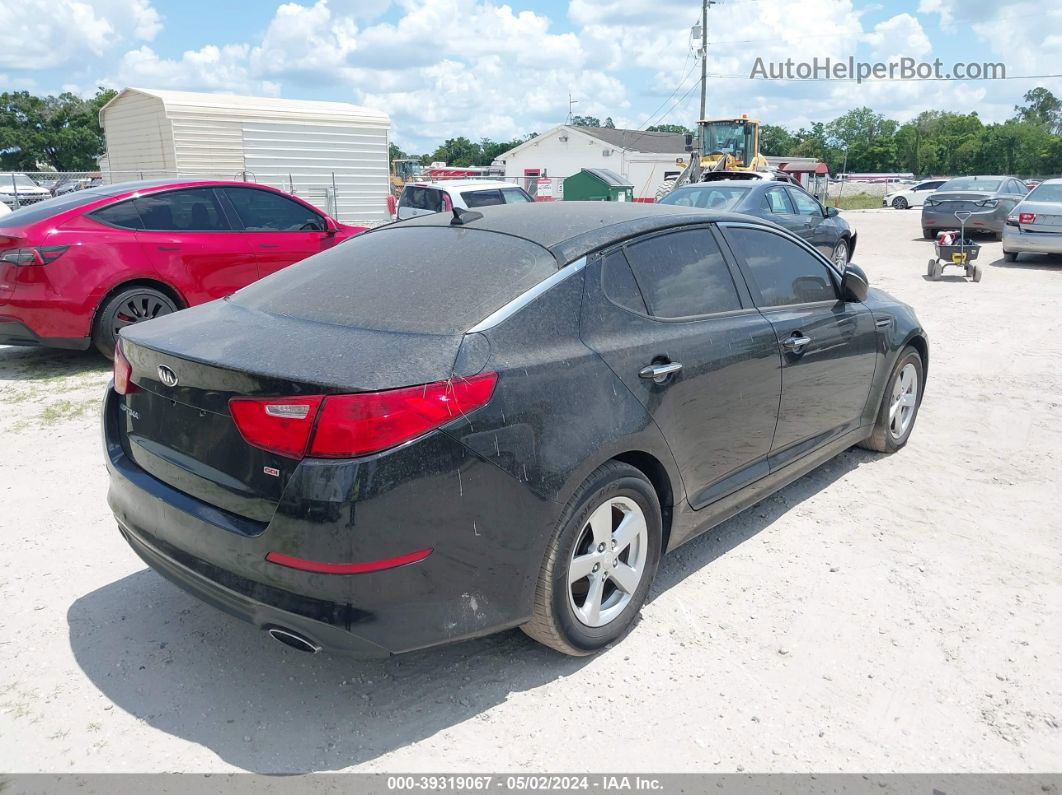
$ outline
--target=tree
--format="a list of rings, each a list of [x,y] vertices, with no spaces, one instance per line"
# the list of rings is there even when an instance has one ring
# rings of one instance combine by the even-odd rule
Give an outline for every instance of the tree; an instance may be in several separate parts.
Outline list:
[[[653,125],[646,128],[646,131],[651,132],[658,132],[678,134],[692,134],[688,128],[682,125],[674,124],[660,124],[658,125]]]
[[[760,125],[760,150],[763,155],[780,156],[792,155],[798,141],[785,127],[772,125]]]
[[[598,118],[590,116],[573,116],[571,124],[573,126],[577,126],[599,128],[601,125]]]
[[[392,142],[393,143],[389,143],[389,161],[393,162],[396,160],[409,159],[410,156],[402,150],[402,149]]]
[[[1048,131],[1054,134],[1062,134],[1062,102],[1050,91],[1043,87],[1037,87],[1027,92],[1023,98],[1025,102],[1024,106],[1015,105],[1016,114],[1015,119],[1030,122],[1044,126]]]
[[[60,171],[92,171],[98,168],[97,158],[105,152],[103,134],[99,122],[99,109],[118,93],[113,90],[100,88],[94,97],[86,100],[71,93],[65,93],[55,96],[37,97],[25,91],[0,93],[0,168],[7,170],[35,171],[44,165]]]
[[[604,128],[615,129],[615,125],[611,117],[607,117],[604,124]]]
[[[479,145],[462,136],[456,138],[448,139],[429,157],[428,162],[440,161],[452,166],[475,166],[483,154]]]

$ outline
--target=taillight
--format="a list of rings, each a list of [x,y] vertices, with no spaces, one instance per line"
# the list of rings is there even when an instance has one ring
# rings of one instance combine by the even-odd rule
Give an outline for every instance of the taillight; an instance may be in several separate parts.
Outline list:
[[[323,399],[321,395],[296,398],[234,398],[229,401],[230,412],[241,434],[250,445],[288,457],[301,458],[305,455],[318,409]]]
[[[496,372],[465,379],[443,381],[426,385],[385,391],[325,397],[308,455],[324,457],[350,457],[387,449],[424,434],[488,403],[492,395],[497,378]]]
[[[347,458],[381,451],[413,439],[440,427],[463,414],[473,411],[487,404],[492,396],[497,379],[496,372],[472,377],[386,391],[296,398],[232,398],[229,404],[234,421],[246,441],[251,445],[293,458],[310,457]]]
[[[1035,213],[1025,212],[1019,213],[1019,222],[1022,224],[1031,224],[1035,223],[1036,217]]]
[[[48,246],[43,247],[10,249],[0,253],[0,261],[19,266],[29,266],[50,264],[60,257],[70,246]]]
[[[120,395],[126,395],[140,390],[132,381],[132,368],[122,349],[120,340],[114,350],[113,369],[114,389]]]

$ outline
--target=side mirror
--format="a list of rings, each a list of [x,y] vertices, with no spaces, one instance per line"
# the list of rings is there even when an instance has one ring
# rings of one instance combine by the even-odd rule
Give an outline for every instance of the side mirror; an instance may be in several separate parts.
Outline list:
[[[846,302],[863,302],[866,298],[869,288],[869,281],[862,268],[850,262],[845,269],[842,278],[842,292]]]
[[[827,207],[826,210],[826,217],[829,218],[837,217],[839,214],[838,208],[834,207]]]
[[[325,219],[325,233],[328,235],[334,235],[339,231],[339,227],[335,220],[330,217],[326,216]]]

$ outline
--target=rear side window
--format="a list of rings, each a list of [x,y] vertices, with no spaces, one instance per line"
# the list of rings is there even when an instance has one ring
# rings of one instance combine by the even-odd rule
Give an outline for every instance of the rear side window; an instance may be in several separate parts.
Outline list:
[[[412,227],[399,224],[358,236],[280,271],[235,293],[230,299],[236,304],[275,314],[324,323],[377,330],[446,335],[462,333],[532,287],[557,272],[557,262],[547,250],[534,243],[507,235],[457,227]]]
[[[602,259],[602,267],[604,290],[610,301],[622,307],[640,314],[647,314],[647,310],[641,293],[622,250],[618,250],[605,255]]]
[[[759,297],[758,304],[762,307],[773,307],[815,302],[837,300],[837,294],[832,277],[826,265],[799,245],[777,234],[761,230],[746,228],[728,228],[726,234],[738,258],[744,262],[752,282],[750,286]]]
[[[112,226],[130,229],[143,229],[142,221],[133,201],[124,201],[100,209],[90,214],[93,219]]]
[[[442,192],[436,189],[413,186],[406,186],[400,199],[400,204],[404,207],[432,212],[443,212]]]
[[[626,246],[627,258],[651,315],[663,318],[691,317],[740,309],[741,303],[730,272],[710,230],[702,227],[659,235]]]
[[[505,203],[501,191],[497,189],[485,190],[462,192],[462,197],[469,208],[499,205]]]
[[[325,231],[326,225],[321,215],[302,204],[270,191],[248,188],[226,188],[221,189],[222,193],[231,204],[243,229],[250,232],[271,231]]]
[[[142,196],[132,201],[141,219],[143,229],[149,231],[221,231],[228,230],[229,226],[212,188],[198,188]]]

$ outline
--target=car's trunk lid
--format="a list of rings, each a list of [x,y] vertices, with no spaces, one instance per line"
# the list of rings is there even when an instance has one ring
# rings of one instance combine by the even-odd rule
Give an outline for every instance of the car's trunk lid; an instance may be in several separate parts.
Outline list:
[[[1023,231],[1038,232],[1062,233],[1062,204],[1055,202],[1042,202],[1026,201],[1012,211],[1012,215],[1018,215],[1019,224]],[[1032,223],[1021,223],[1021,217],[1027,214],[1034,214],[1034,219]]]
[[[991,198],[992,194],[984,192],[972,191],[936,192],[929,198],[931,202],[941,205],[942,210],[950,212],[967,210],[973,212],[986,209],[979,204]]]
[[[333,326],[271,315],[224,302],[215,302],[122,331],[122,349],[132,368],[132,380],[138,389],[123,397],[123,444],[131,458],[154,477],[211,505],[263,523],[268,522],[298,461],[248,445],[229,413],[229,399],[244,396],[291,396],[379,390],[443,380],[450,375],[463,337],[406,334]]]

